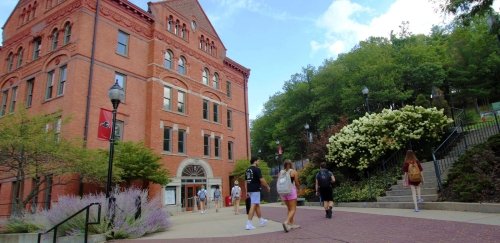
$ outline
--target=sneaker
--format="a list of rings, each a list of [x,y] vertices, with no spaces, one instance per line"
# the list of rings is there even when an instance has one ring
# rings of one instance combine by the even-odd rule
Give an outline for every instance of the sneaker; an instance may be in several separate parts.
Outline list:
[[[327,211],[327,218],[331,219],[332,217],[333,212],[331,208],[330,207]]]
[[[294,224],[290,224],[288,225],[290,229],[296,229],[302,227],[300,225]]]
[[[419,212],[420,210],[419,209],[415,209],[414,212]]]
[[[261,219],[259,223],[260,223],[260,226],[265,226],[267,224],[268,220],[266,219]]]
[[[417,198],[417,203],[422,203],[425,201],[421,198],[419,198],[418,200]]]
[[[251,224],[246,224],[246,225],[245,229],[248,230],[252,230],[257,229]]]
[[[286,233],[289,232],[290,228],[289,228],[288,224],[284,223],[282,223],[283,228]]]

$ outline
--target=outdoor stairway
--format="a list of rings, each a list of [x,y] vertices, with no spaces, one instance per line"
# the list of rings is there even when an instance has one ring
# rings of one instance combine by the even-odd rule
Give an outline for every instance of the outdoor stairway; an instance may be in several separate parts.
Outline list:
[[[424,182],[421,186],[421,195],[425,202],[430,202],[437,201],[438,197],[437,190],[438,192],[438,188],[436,180],[436,176],[433,161],[422,163],[423,170]],[[397,184],[392,186],[390,190],[386,192],[386,196],[382,197],[377,197],[377,202],[392,202],[396,203],[403,202],[413,202],[411,191],[410,187],[403,187],[403,179],[397,181]]]

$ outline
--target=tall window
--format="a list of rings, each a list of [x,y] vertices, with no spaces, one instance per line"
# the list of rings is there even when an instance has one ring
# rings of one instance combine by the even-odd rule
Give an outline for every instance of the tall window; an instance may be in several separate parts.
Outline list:
[[[59,34],[58,29],[54,29],[51,36],[52,40],[51,46],[51,50],[55,50],[57,48],[58,44],[58,36]]]
[[[185,40],[187,36],[187,29],[185,24],[183,24],[181,31],[181,38]]]
[[[124,126],[124,121],[118,120],[117,119],[115,126],[115,132],[114,137],[115,141],[119,141],[123,140]]]
[[[8,90],[6,90],[2,92],[2,101],[0,109],[0,116],[1,116],[5,115],[7,106]]]
[[[184,154],[185,152],[185,141],[186,131],[181,129],[179,129],[178,132],[178,153]]]
[[[169,16],[167,23],[167,31],[171,32],[172,31],[173,21],[173,17],[171,16]]]
[[[214,156],[218,158],[220,157],[220,141],[221,141],[220,137],[215,137],[214,140]]]
[[[59,78],[57,92],[57,96],[63,95],[64,93],[64,89],[67,78],[67,66],[65,65],[61,67],[60,66],[59,73]]]
[[[228,97],[231,97],[232,93],[231,95],[231,83],[232,82],[228,81],[226,83],[226,93]]]
[[[172,129],[171,127],[164,127],[163,132],[163,151],[167,152],[171,152],[172,151],[171,149]]]
[[[219,76],[217,72],[215,72],[213,78],[213,82],[212,84],[214,89],[219,89]]]
[[[219,105],[215,103],[213,105],[213,121],[215,122],[219,122]]]
[[[164,67],[168,69],[172,69],[172,61],[173,55],[171,51],[169,50],[167,50],[164,55]]]
[[[26,102],[26,107],[31,107],[32,105],[33,94],[34,88],[34,78],[27,80]]]
[[[52,70],[48,72],[47,77],[46,91],[45,98],[47,100],[51,98],[52,98],[53,89],[54,81],[54,70]]]
[[[227,126],[230,128],[232,128],[232,112],[231,110],[227,110]]]
[[[174,34],[177,35],[179,34],[180,24],[179,20],[176,20],[174,30]]]
[[[59,117],[56,121],[54,127],[55,128],[54,131],[55,141],[59,142],[60,140],[61,129],[62,123],[62,119]]]
[[[8,72],[12,71],[13,67],[14,58],[14,54],[12,52],[10,53],[9,54],[7,60],[7,70]]]
[[[22,66],[23,58],[23,49],[21,46],[18,50],[17,55],[17,68],[21,67]]]
[[[178,98],[177,96],[178,100],[177,107],[178,112],[183,113],[185,113],[185,93],[182,91],[178,91]]]
[[[44,205],[44,209],[50,209],[51,202],[52,190],[53,180],[52,175],[47,175],[45,181],[46,185],[45,190]]]
[[[208,120],[209,118],[209,101],[207,100],[203,100],[203,119]]]
[[[206,156],[210,156],[210,135],[204,135],[204,155]]]
[[[166,86],[164,86],[163,103],[163,109],[166,110],[170,111],[171,109],[171,101],[172,89],[170,87]]]
[[[12,113],[15,111],[15,107],[17,98],[17,87],[18,86],[12,88],[12,89],[10,105],[9,112]]]
[[[118,39],[117,43],[116,52],[121,55],[127,56],[128,52],[129,34],[126,33],[122,31],[118,31]]]
[[[65,45],[69,43],[71,39],[71,34],[72,28],[70,23],[68,22],[67,21],[64,27],[64,37],[63,44]]]
[[[115,81],[117,81],[121,88],[122,87],[124,90],[124,96],[125,94],[124,98],[125,100],[126,94],[126,82],[127,76],[124,74],[117,72],[115,72]]]
[[[42,40],[41,37],[38,37],[34,39],[33,44],[33,60],[35,60],[39,58],[40,56]]]
[[[230,141],[228,143],[228,159],[231,160],[233,159],[233,143],[234,142]]]
[[[208,80],[209,72],[207,68],[205,68],[203,69],[202,78],[202,83],[206,85],[208,85]]]
[[[186,73],[186,67],[185,69],[186,62],[184,57],[182,56],[181,56],[178,61],[178,72],[181,74],[185,75]]]

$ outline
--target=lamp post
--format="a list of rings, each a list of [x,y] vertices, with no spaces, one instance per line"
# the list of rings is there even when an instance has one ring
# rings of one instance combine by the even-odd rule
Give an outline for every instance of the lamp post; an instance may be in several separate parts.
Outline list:
[[[364,86],[362,90],[361,91],[365,98],[365,102],[366,108],[368,113],[370,113],[369,105],[368,101],[368,97],[369,91],[368,87]]]
[[[306,131],[306,158],[308,158],[308,151],[309,153],[308,149],[309,145],[312,141],[312,133],[309,132],[310,126],[307,122],[306,122],[304,126],[304,128]],[[303,162],[304,161],[301,161],[302,167],[302,168],[304,167]]]
[[[110,227],[112,227],[115,215],[115,198],[111,194],[112,174],[112,170],[114,151],[115,129],[117,109],[119,105],[124,99],[125,94],[123,88],[118,84],[118,80],[116,80],[114,85],[110,88],[108,92],[108,96],[110,99],[113,107],[112,116],[112,123],[110,139],[110,146],[108,166],[108,170],[106,188],[106,197],[108,200],[108,211],[107,216],[109,220]],[[114,234],[114,232],[111,233]]]
[[[112,170],[114,151],[115,130],[116,118],[117,109],[119,105],[124,99],[124,91],[122,87],[118,83],[117,79],[113,86],[108,90],[108,96],[111,102],[113,107],[112,116],[112,127],[110,138],[110,147],[109,154],[108,169],[106,189],[106,198],[110,198],[111,191],[112,177]]]
[[[278,140],[276,140],[277,148],[277,152],[278,168],[280,172],[281,170],[281,160],[282,154],[283,152],[281,144],[280,146],[280,141]]]

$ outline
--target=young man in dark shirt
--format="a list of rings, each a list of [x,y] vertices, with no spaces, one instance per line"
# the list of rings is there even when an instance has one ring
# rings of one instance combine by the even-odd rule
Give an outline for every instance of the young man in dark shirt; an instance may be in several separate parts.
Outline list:
[[[247,230],[251,230],[255,229],[252,223],[253,217],[255,213],[259,219],[260,226],[263,226],[267,224],[267,220],[262,217],[260,208],[261,186],[267,189],[268,193],[270,191],[270,187],[262,176],[261,170],[258,167],[259,161],[260,160],[254,157],[250,161],[251,165],[246,171],[245,176],[247,183],[247,191],[250,196],[251,202],[251,206],[248,214],[248,218],[245,229]]]

